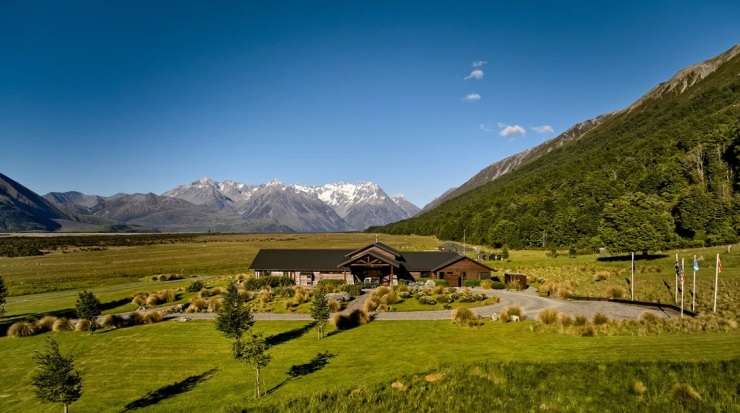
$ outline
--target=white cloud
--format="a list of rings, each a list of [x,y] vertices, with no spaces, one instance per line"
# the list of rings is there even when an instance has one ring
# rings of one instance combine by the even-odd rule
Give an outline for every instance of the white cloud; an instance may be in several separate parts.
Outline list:
[[[484,77],[484,73],[483,70],[479,69],[473,69],[470,74],[463,79],[467,80],[472,79],[476,80],[480,80]]]
[[[512,125],[503,124],[499,122],[497,125],[500,130],[499,135],[505,137],[509,137],[519,135],[526,135],[526,129],[521,126],[516,124]]]
[[[549,134],[554,133],[554,128],[550,125],[543,125],[539,126],[535,126],[531,128],[533,130],[538,133],[543,134]]]
[[[487,61],[479,60],[480,61],[475,61],[472,63],[472,67],[481,67],[487,64],[488,63]]]
[[[477,93],[469,93],[471,94],[467,94],[463,99],[464,101],[471,102],[476,102],[481,100],[481,95]]]

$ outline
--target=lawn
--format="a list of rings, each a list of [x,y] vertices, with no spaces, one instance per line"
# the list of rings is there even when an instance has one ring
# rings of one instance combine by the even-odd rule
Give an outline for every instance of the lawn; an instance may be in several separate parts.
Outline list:
[[[475,329],[458,327],[447,321],[376,321],[359,328],[334,334],[321,341],[300,322],[258,322],[255,328],[272,337],[272,362],[265,371],[265,386],[272,391],[261,403],[267,405],[319,391],[343,390],[389,382],[403,376],[436,369],[441,366],[483,362],[555,363],[587,362],[596,370],[603,363],[646,362],[694,362],[736,360],[740,357],[740,336],[739,332],[653,336],[579,337],[530,331],[531,323],[489,323]],[[216,331],[212,322],[198,321],[184,323],[171,321],[97,333],[93,336],[83,333],[62,333],[54,335],[61,341],[62,352],[74,354],[84,379],[85,392],[81,400],[73,405],[73,411],[100,412],[121,412],[128,405],[142,406],[140,412],[219,411],[227,405],[252,405],[253,373],[231,359],[229,342]],[[41,404],[35,400],[29,382],[33,368],[31,353],[43,346],[44,335],[25,338],[0,337],[0,360],[4,360],[3,373],[0,377],[0,411],[23,411],[57,412],[61,407]],[[324,362],[313,369],[302,369],[324,351]],[[160,388],[159,397],[144,397]],[[302,373],[291,376],[287,373],[293,368]],[[737,382],[737,377],[727,377],[731,381]]]

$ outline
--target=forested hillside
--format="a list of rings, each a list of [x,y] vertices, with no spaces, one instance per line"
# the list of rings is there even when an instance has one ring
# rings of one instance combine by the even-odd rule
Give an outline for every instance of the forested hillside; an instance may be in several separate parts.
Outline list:
[[[740,56],[737,46],[715,59],[723,58],[710,70],[702,64],[689,67],[655,88],[629,108],[613,114],[578,140],[566,143],[543,156],[414,218],[370,230],[391,233],[433,234],[443,239],[461,240],[465,231],[468,241],[499,246],[505,244],[515,248],[553,246],[599,247],[606,244],[617,250],[647,249],[644,245],[619,244],[614,238],[651,237],[650,246],[660,248],[682,244],[714,244],[736,241],[740,222],[740,202],[738,178],[740,163]]]

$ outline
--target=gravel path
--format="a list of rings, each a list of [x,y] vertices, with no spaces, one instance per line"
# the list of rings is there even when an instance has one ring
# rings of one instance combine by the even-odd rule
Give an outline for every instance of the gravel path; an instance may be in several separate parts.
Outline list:
[[[574,316],[580,315],[591,319],[595,313],[601,313],[612,319],[637,319],[642,312],[649,310],[661,317],[670,318],[679,316],[677,311],[670,309],[661,309],[651,306],[643,306],[612,302],[600,301],[579,301],[565,300],[538,296],[533,289],[520,292],[501,290],[491,290],[475,289],[476,292],[481,292],[489,296],[499,297],[500,303],[470,309],[482,317],[490,317],[492,313],[498,313],[510,305],[519,305],[528,319],[535,319],[541,310],[553,308],[561,312]],[[382,312],[376,314],[375,320],[449,320],[452,315],[452,310],[437,310],[431,311],[396,312]],[[255,320],[262,321],[306,321],[311,320],[310,315],[299,313],[254,313]],[[169,317],[179,318],[185,316],[195,320],[211,320],[217,318],[215,313],[203,313],[181,314],[173,313]],[[348,313],[356,309],[362,308],[364,302],[370,294],[366,293],[353,300],[343,312]]]

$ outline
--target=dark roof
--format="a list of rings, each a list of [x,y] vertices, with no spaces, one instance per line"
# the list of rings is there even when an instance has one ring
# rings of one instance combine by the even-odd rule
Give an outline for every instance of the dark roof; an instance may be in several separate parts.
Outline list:
[[[446,252],[431,251],[427,252],[403,252],[404,265],[408,271],[431,271],[443,264],[452,260],[457,257],[461,257],[459,255],[453,252]]]
[[[393,255],[398,257],[402,254],[399,251],[393,248],[382,242],[376,242],[374,243],[349,252],[345,255],[348,256],[353,255],[364,250],[374,247],[384,250]]]
[[[336,271],[349,262],[347,257],[370,247],[375,246],[386,250],[387,244],[377,243],[360,249],[355,250],[337,249],[263,249],[258,252],[249,268],[255,270],[290,271]],[[427,251],[421,252],[401,252],[391,249],[397,258],[395,261],[370,253],[377,258],[403,267],[408,271],[433,271],[456,262],[465,257],[454,252]]]
[[[249,269],[260,270],[291,271],[337,271],[338,265],[345,260],[345,255],[352,250],[340,249],[262,249],[257,254]]]
[[[464,259],[468,259],[492,271],[494,271],[494,269],[480,262],[468,257],[457,254],[455,254],[456,256],[449,260],[440,264],[432,269],[432,271],[438,271],[438,270],[448,266],[457,262]]]

